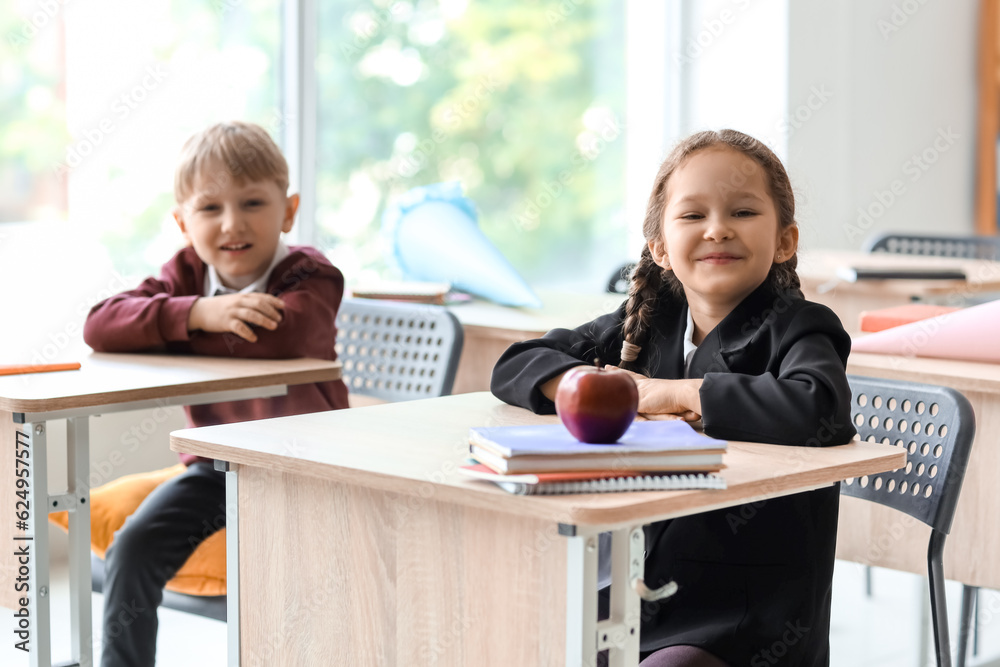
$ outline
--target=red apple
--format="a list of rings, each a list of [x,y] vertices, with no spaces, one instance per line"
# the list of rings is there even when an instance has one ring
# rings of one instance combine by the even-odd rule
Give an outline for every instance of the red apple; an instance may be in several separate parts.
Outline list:
[[[636,417],[638,404],[638,392],[635,382],[628,373],[617,371],[609,371],[593,366],[582,366],[569,370],[558,384],[555,401],[557,414],[570,433],[582,442],[596,444],[607,444],[616,442],[625,432]]]

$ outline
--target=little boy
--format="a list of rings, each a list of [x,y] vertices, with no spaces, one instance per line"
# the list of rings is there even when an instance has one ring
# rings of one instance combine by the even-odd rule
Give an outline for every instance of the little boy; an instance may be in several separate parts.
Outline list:
[[[250,358],[335,358],[335,319],[343,294],[343,276],[320,252],[307,246],[287,247],[279,237],[292,228],[299,195],[288,196],[288,165],[275,144],[260,126],[234,121],[213,126],[187,140],[175,175],[175,218],[188,245],[163,266],[160,279],[148,278],[138,288],[98,303],[88,315],[83,338],[94,350],[104,352],[159,351]],[[117,637],[104,636],[103,667],[154,665],[158,608],[166,585],[206,535],[205,526],[222,527],[226,519],[224,474],[214,470],[211,461],[182,455],[188,470],[155,489],[116,534],[106,557],[104,628],[112,627],[123,608],[139,614]],[[186,407],[190,424],[199,426],[304,413],[347,407],[347,389],[342,381],[290,386],[286,396]]]

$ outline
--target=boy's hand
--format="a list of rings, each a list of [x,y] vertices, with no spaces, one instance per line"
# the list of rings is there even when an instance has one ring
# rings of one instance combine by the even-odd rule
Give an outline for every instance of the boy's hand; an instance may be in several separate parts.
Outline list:
[[[652,420],[678,418],[688,421],[696,421],[702,418],[699,391],[703,380],[697,379],[687,379],[673,380],[650,378],[640,374],[608,365],[605,369],[629,373],[635,380],[639,394],[639,404],[638,413]]]
[[[257,342],[257,336],[250,325],[258,326],[274,331],[281,321],[284,302],[277,297],[268,294],[255,292],[244,294],[236,294],[198,298],[189,312],[188,323],[188,331],[199,330],[216,333],[231,332],[250,342]]]

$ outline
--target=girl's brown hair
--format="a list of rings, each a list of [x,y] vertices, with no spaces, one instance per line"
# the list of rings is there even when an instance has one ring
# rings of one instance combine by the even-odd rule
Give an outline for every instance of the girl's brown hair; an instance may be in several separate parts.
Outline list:
[[[667,183],[671,175],[691,156],[698,151],[717,146],[725,146],[740,152],[758,163],[766,174],[781,230],[794,226],[794,196],[788,176],[778,157],[763,143],[750,136],[731,129],[698,132],[680,142],[671,152],[659,168],[648,203],[643,228],[644,237],[649,242],[660,238],[666,206]],[[683,287],[672,271],[663,269],[655,263],[646,243],[630,281],[623,325],[622,367],[631,369],[641,348],[647,342],[659,292],[667,287],[676,295],[683,297]],[[799,279],[796,272],[797,255],[793,253],[785,262],[773,264],[765,281],[775,291],[792,293],[802,296]]]

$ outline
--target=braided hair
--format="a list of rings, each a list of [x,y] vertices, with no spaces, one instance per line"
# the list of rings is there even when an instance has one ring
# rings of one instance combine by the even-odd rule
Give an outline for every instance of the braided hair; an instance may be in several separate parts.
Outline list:
[[[666,192],[668,179],[692,155],[698,151],[717,146],[725,146],[735,150],[755,161],[765,171],[781,230],[796,225],[794,195],[786,170],[776,155],[762,142],[737,130],[726,129],[696,133],[677,144],[659,168],[649,200],[643,226],[646,242],[660,239],[666,207]],[[665,288],[678,297],[684,298],[683,286],[672,271],[662,268],[655,263],[647,243],[643,247],[639,260],[630,281],[623,325],[622,368],[637,370],[635,362],[642,347],[647,342],[659,292]],[[793,253],[786,261],[773,263],[764,282],[775,291],[802,296],[799,278],[796,272],[797,254]]]

